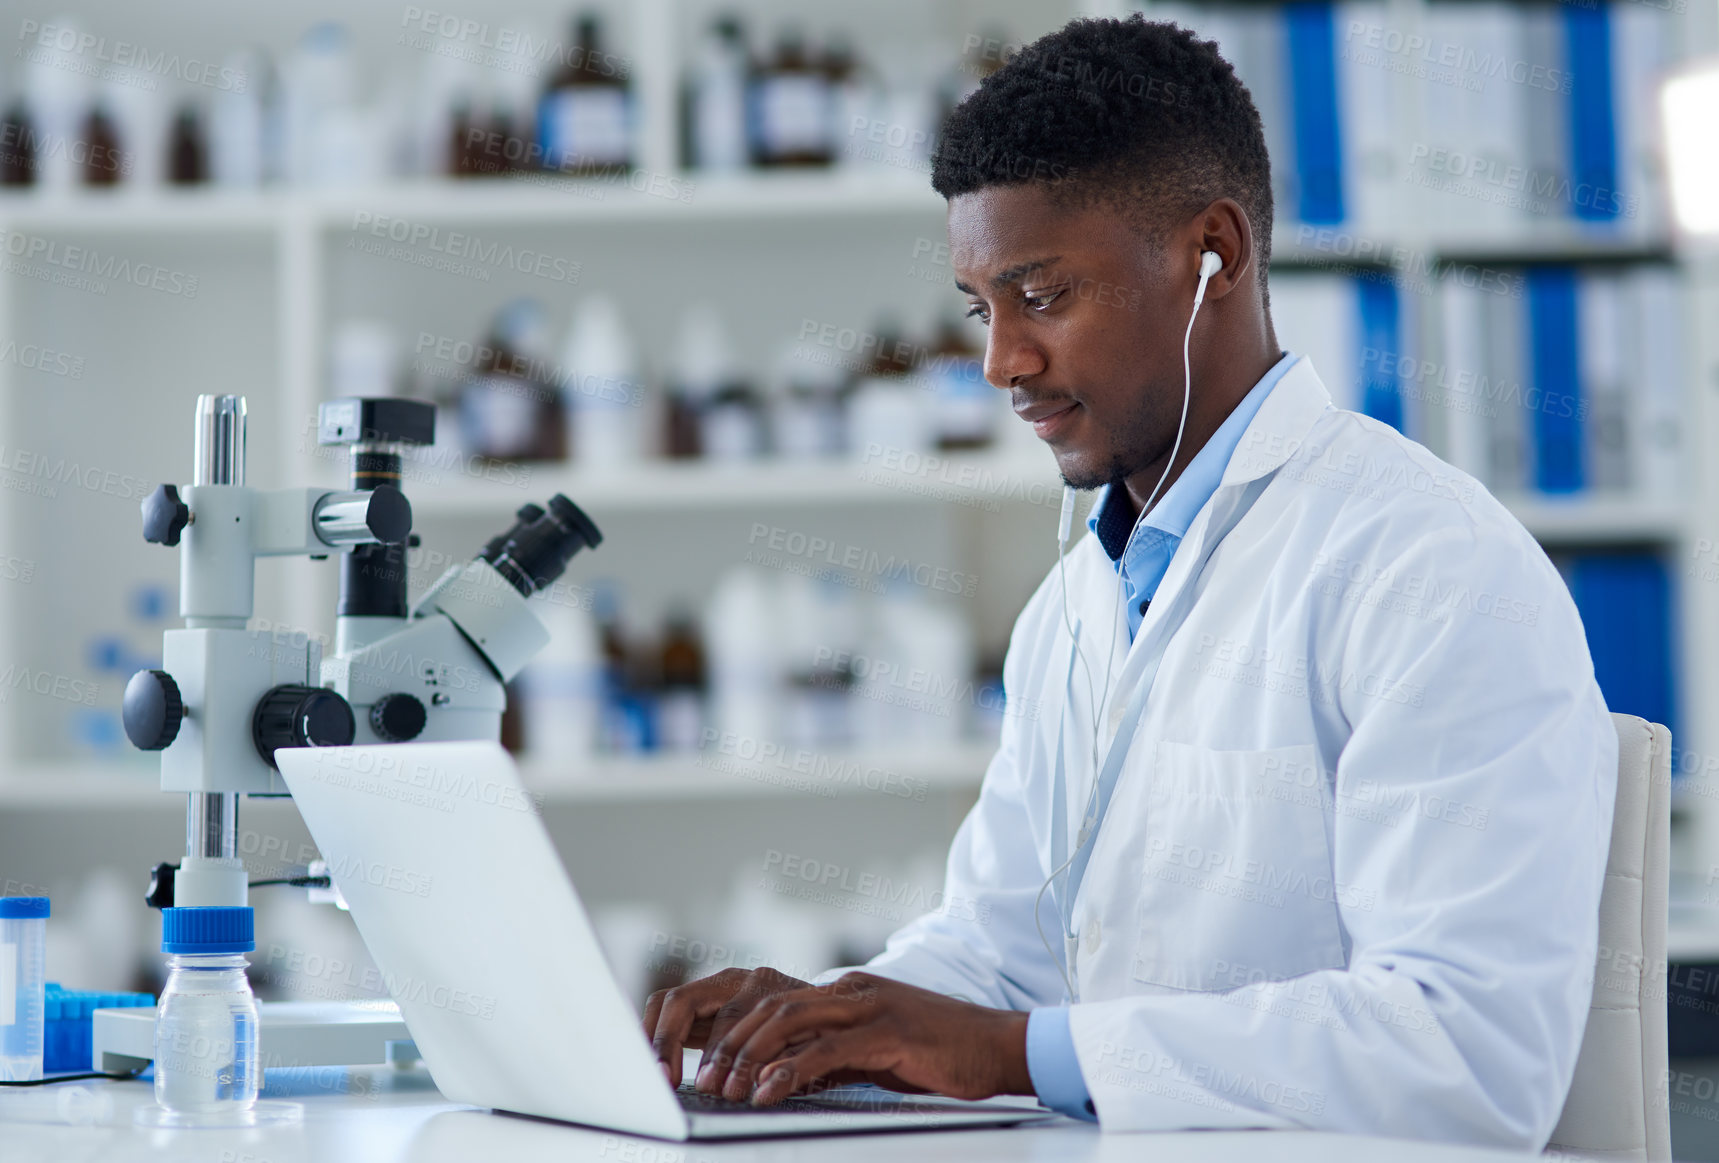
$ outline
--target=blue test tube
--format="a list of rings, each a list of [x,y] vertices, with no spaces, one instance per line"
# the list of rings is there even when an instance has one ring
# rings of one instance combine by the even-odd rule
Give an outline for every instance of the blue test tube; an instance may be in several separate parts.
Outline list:
[[[44,1030],[45,932],[49,909],[48,897],[0,897],[0,1080],[21,1081],[41,1079],[43,1070]]]

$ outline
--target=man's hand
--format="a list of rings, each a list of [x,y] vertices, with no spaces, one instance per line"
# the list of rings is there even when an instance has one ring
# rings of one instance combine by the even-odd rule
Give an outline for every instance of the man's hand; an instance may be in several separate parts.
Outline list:
[[[697,1083],[699,1091],[768,1106],[794,1094],[861,1080],[902,1091],[934,1092],[964,1099],[1034,1093],[1025,1057],[1026,1013],[982,1007],[858,971],[828,986],[810,987],[775,974],[767,982],[751,983],[745,973],[707,991],[709,997],[728,995],[719,1008],[741,1016],[709,1031]],[[647,1010],[646,1027],[669,1007],[656,996]],[[660,1058],[669,1047],[666,1039],[654,1037]],[[665,1025],[660,1019],[653,1024],[660,1035]],[[671,1046],[678,1060],[680,1042]]]
[[[647,1002],[642,1023],[672,1087],[679,1087],[682,1078],[683,1048],[703,1049],[722,1039],[737,1022],[766,998],[810,987],[808,983],[766,967],[751,971],[731,967],[692,983],[654,993]]]

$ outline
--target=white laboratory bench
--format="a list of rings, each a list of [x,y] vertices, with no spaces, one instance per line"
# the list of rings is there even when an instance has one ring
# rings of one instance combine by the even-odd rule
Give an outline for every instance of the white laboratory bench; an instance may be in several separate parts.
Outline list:
[[[404,1070],[385,1068],[269,1071],[266,1097],[303,1103],[305,1116],[300,1124],[247,1130],[161,1130],[133,1126],[132,1110],[153,1101],[151,1087],[143,1081],[85,1083],[112,1094],[115,1110],[112,1125],[79,1127],[0,1121],[0,1161],[67,1161],[194,1160],[224,1163],[464,1163],[479,1160],[627,1163],[777,1163],[805,1159],[828,1163],[865,1163],[885,1155],[894,1163],[926,1161],[1135,1161],[1148,1156],[1156,1163],[1248,1163],[1267,1158],[1284,1163],[1375,1163],[1470,1163],[1523,1158],[1520,1154],[1422,1143],[1303,1132],[1261,1132],[1103,1135],[1089,1125],[1065,1119],[1012,1129],[838,1136],[717,1143],[672,1143],[494,1113],[447,1102],[421,1066]]]

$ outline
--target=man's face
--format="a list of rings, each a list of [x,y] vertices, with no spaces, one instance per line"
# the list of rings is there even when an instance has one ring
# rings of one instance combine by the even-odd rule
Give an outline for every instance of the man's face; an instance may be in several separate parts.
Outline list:
[[[1052,449],[1065,482],[1086,490],[1139,472],[1170,453],[1181,413],[1183,382],[1180,345],[1192,306],[1193,282],[1183,288],[1160,252],[1115,212],[1098,205],[1082,209],[1057,205],[1038,184],[989,187],[950,200],[947,223],[957,287],[967,295],[971,311],[988,325],[984,370],[991,385],[1010,391],[1015,411]]]

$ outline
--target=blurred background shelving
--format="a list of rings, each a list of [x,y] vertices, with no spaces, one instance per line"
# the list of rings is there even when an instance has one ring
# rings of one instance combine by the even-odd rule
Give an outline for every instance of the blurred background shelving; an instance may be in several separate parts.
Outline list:
[[[721,967],[663,958],[660,937],[693,938],[787,965],[865,956],[939,889],[941,855],[983,776],[1003,714],[996,676],[1012,620],[1053,562],[1058,484],[1051,458],[976,375],[983,334],[963,323],[927,162],[941,111],[1022,44],[1076,16],[1134,12],[1127,0],[1058,3],[882,0],[862,8],[696,0],[579,5],[600,19],[601,52],[581,52],[566,0],[520,0],[496,15],[374,3],[253,10],[201,0],[143,7],[86,0],[77,19],[24,0],[14,55],[0,58],[0,129],[33,99],[64,107],[34,126],[41,142],[89,138],[80,119],[101,102],[135,163],[111,189],[39,165],[33,187],[0,187],[0,882],[45,886],[86,916],[60,953],[105,988],[94,930],[129,933],[140,973],[153,963],[133,905],[145,867],[178,853],[181,800],[157,792],[150,761],[120,745],[119,692],[174,619],[177,556],[140,541],[136,503],[157,481],[185,479],[195,395],[237,391],[249,397],[252,482],[335,484],[346,470],[310,437],[320,401],[378,387],[438,402],[438,449],[407,468],[421,546],[411,558],[414,593],[475,550],[523,503],[566,491],[606,532],[543,605],[558,643],[517,694],[510,732],[558,844],[631,986]],[[1689,58],[1719,51],[1715,5],[1347,0],[1343,3],[1150,4],[1141,10],[1216,37],[1262,105],[1274,160],[1273,311],[1284,347],[1310,354],[1340,402],[1397,425],[1493,488],[1562,565],[1589,625],[1611,627],[1617,594],[1647,594],[1651,664],[1607,654],[1606,692],[1616,708],[1669,719],[1679,735],[1674,858],[1681,879],[1704,884],[1719,861],[1719,672],[1719,485],[1704,449],[1719,430],[1719,267],[1684,253],[1672,230],[1651,118],[1651,84]],[[1577,106],[1610,119],[1617,210],[1578,197],[1500,206],[1493,166],[1564,175],[1594,163],[1578,126],[1540,132]],[[332,635],[335,583],[331,564],[279,560],[258,570],[257,626]],[[601,91],[579,116],[602,120],[622,101],[618,153],[489,176],[481,167],[515,142],[554,153],[562,92]],[[281,157],[234,168],[245,108],[233,86],[185,80],[187,60],[253,74],[295,114],[257,138]],[[909,886],[898,901],[809,899],[779,875],[783,851]],[[507,428],[483,385],[498,376],[544,404],[566,448],[485,451]],[[259,930],[359,959],[352,934],[296,902],[259,897]],[[258,864],[308,842],[288,803],[247,805]],[[176,113],[203,127],[207,182],[169,183]],[[699,457],[665,457],[670,404],[700,401]],[[1676,928],[1693,952],[1719,945],[1719,922],[1696,908]],[[1546,425],[1548,392],[1586,403],[1585,427]],[[500,334],[532,356],[500,368],[473,355]],[[699,658],[698,681],[666,682],[671,640]],[[630,411],[597,408],[581,377],[624,386]],[[56,27],[92,32],[111,48],[62,53]],[[1422,55],[1455,44],[1454,82],[1429,76]],[[1614,47],[1606,75],[1591,73],[1595,13]],[[733,677],[748,642],[771,661],[764,678]],[[721,16],[734,16],[751,46],[740,70]],[[685,384],[699,358],[725,366],[723,383]],[[1576,473],[1548,472],[1547,448],[1573,445]],[[1575,331],[1546,332],[1549,302],[1575,311]],[[1595,319],[1617,318],[1609,345],[1581,340]],[[1550,88],[1512,79],[1516,64],[1562,78]],[[1305,103],[1329,85],[1323,121]]]

